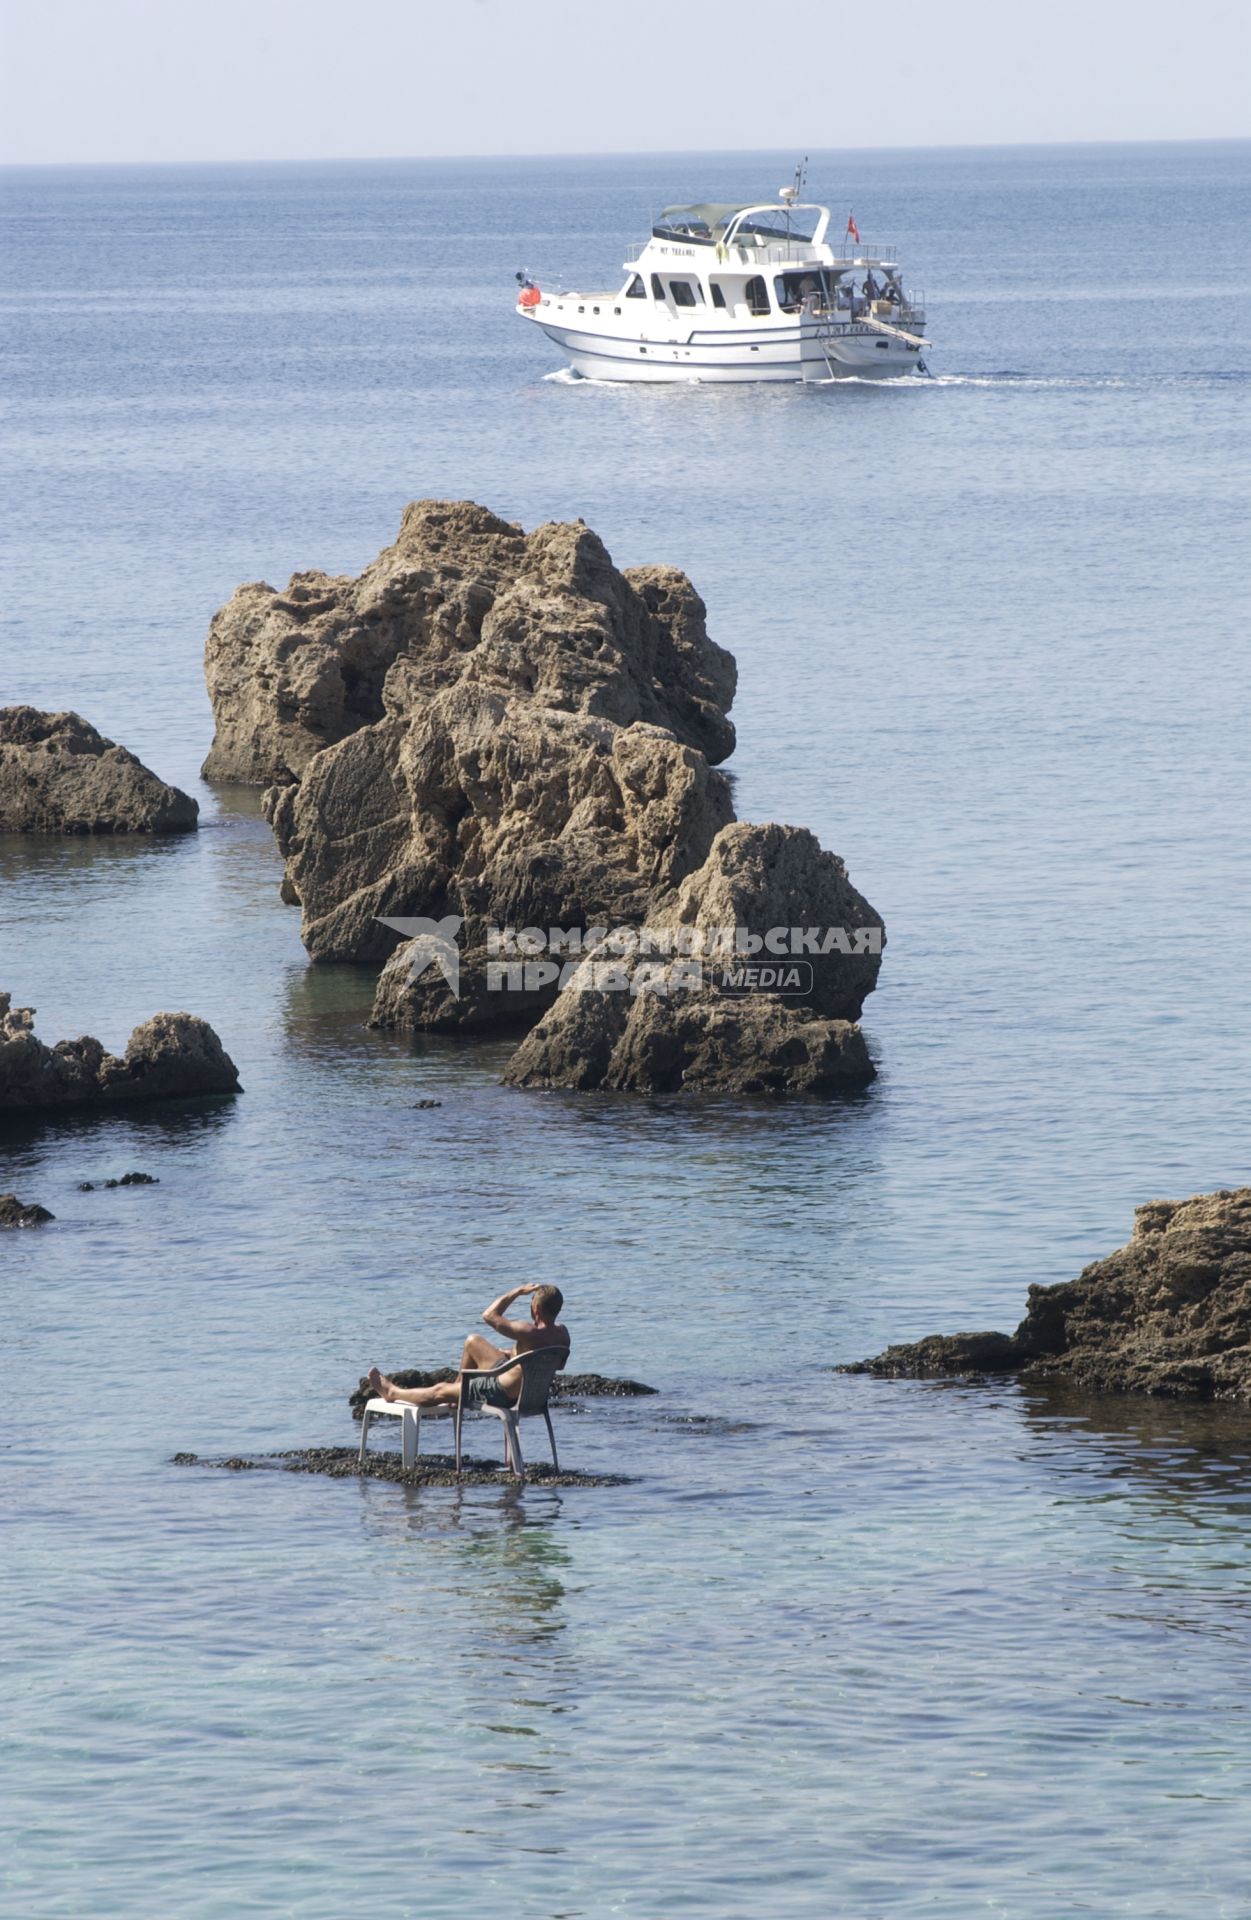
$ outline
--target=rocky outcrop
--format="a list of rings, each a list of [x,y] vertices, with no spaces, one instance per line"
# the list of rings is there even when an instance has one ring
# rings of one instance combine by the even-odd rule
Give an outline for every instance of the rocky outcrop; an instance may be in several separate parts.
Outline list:
[[[407,510],[399,542],[349,588],[354,619],[388,582],[405,610],[407,645],[391,659],[380,690],[381,717],[304,760],[301,782],[271,789],[265,804],[286,864],[284,894],[303,909],[302,938],[314,960],[384,960],[397,946],[387,918],[461,919],[461,999],[440,992],[436,976],[411,997],[400,991],[410,970],[407,961],[390,976],[374,1016],[384,1024],[474,1026],[537,1011],[552,995],[483,999],[486,928],[639,923],[653,898],[701,864],[719,828],[733,816],[726,781],[711,768],[734,744],[726,712],[734,691],[734,662],[706,637],[702,604],[682,575],[659,567],[618,574],[598,539],[580,524],[544,526],[528,537],[478,508],[424,503]]]
[[[936,1337],[893,1348],[848,1370],[898,1376],[1018,1372],[1027,1379],[1056,1378],[1093,1391],[1140,1392],[1184,1398],[1251,1401],[1251,1187],[1202,1195],[1180,1202],[1156,1201],[1136,1209],[1132,1239],[1112,1255],[1087,1267],[1074,1282],[1029,1288],[1026,1316],[1013,1335],[989,1333]]]
[[[188,1013],[159,1013],[134,1029],[122,1059],[107,1053],[99,1041],[87,1036],[48,1047],[33,1033],[33,1009],[11,1007],[9,993],[0,993],[0,1115],[240,1092],[237,1070],[208,1023]]]
[[[734,661],[705,636],[703,604],[682,574],[662,566],[616,572],[601,544],[582,524],[543,526],[531,535],[471,503],[426,500],[406,508],[398,539],[356,578],[307,571],[294,576],[283,594],[264,584],[242,586],[211,623],[204,668],[217,729],[204,777],[264,785],[298,779],[318,751],[457,684],[508,697],[523,696],[540,708],[665,726],[716,761],[731,752],[734,732],[725,717],[734,691]],[[400,660],[406,664],[406,691],[385,698],[389,670]]]
[[[554,1004],[526,1037],[504,1073],[509,1084],[528,1087],[714,1094],[828,1093],[872,1080],[875,1073],[855,1018],[876,980],[884,934],[880,918],[848,881],[845,867],[804,829],[734,823],[720,832],[705,863],[656,908],[631,952],[618,956],[608,941],[581,963]]]
[[[40,1205],[23,1203],[12,1193],[0,1194],[0,1228],[26,1228],[41,1225],[54,1219],[52,1213]]]
[[[699,865],[731,811],[727,783],[701,755],[661,729],[639,722],[627,728],[458,688],[360,733],[315,758],[299,786],[272,790],[266,802],[286,867],[286,889],[303,907],[302,937],[314,960],[382,960],[396,947],[396,935],[381,920],[414,916],[461,919],[461,1007],[419,998],[407,1008],[384,1000],[375,1016],[402,1025],[478,1025],[476,992],[489,927],[579,928],[642,922],[652,898]],[[492,1020],[505,1010],[492,1003]]]
[[[199,803],[160,780],[132,754],[104,737],[75,712],[46,713],[24,705],[0,709],[0,832],[38,832],[76,835],[181,833],[196,829]]]
[[[734,660],[707,637],[703,603],[683,574],[659,566],[618,572],[598,538],[580,522],[523,531],[468,503],[419,502],[406,510],[398,540],[356,579],[299,574],[283,596],[266,587],[244,587],[214,621],[205,659],[218,732],[205,772],[235,779],[273,779],[264,804],[285,862],[283,897],[302,908],[302,939],[314,961],[384,962],[372,1015],[376,1026],[469,1029],[541,1021],[508,1077],[523,1085],[748,1092],[829,1091],[873,1077],[855,1019],[880,967],[881,920],[849,883],[844,865],[801,829],[735,825],[727,780],[715,767],[733,748]],[[746,997],[719,977],[692,991],[689,968],[629,967],[625,993],[598,991],[600,944],[621,929],[720,932],[723,959],[747,958],[777,932],[821,940],[875,933],[873,944],[800,946],[785,1000]],[[527,955],[498,945],[507,929],[549,944],[553,929],[573,939],[533,967],[498,964]]]

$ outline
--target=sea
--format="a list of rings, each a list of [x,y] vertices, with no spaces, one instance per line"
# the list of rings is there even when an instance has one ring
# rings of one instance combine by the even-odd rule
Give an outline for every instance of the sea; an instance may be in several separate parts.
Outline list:
[[[237,1101],[7,1124],[0,1183],[57,1218],[0,1240],[1,1718],[6,1756],[0,1906],[17,1920],[436,1920],[506,1911],[522,1920],[1112,1920],[1234,1920],[1251,1912],[1245,1837],[1251,1777],[1251,1421],[1245,1412],[987,1383],[880,1381],[834,1369],[924,1332],[1016,1325],[1030,1285],[1068,1280],[1129,1237],[1135,1205],[1249,1180],[1247,504],[1251,439],[1251,143],[814,153],[807,192],[897,252],[928,305],[928,379],[786,387],[616,386],[581,382],[512,310],[518,269],[545,286],[613,286],[662,205],[772,197],[796,159],[779,153],[440,162],[11,170],[2,175],[5,536],[0,702],[75,709],[201,801],[199,834],[163,840],[0,839],[0,982],[48,1041],[90,1032],[115,1051],[158,1008],[207,1017],[241,1070]],[[824,1104],[539,1095],[500,1086],[508,1042],[370,1032],[370,970],[308,966],[257,793],[199,782],[212,728],[200,662],[209,618],[240,582],[362,568],[416,497],[471,498],[524,525],[583,517],[619,563],[684,568],[739,666],[737,814],[809,826],[886,919],[889,947],[862,1022],[879,1074],[866,1093]],[[347,1398],[364,1369],[443,1364],[501,1289],[540,1279],[563,1287],[575,1367],[647,1382],[656,1395],[557,1411],[562,1465],[625,1484],[436,1487],[180,1464],[356,1444]],[[158,1185],[104,1189],[132,1169]]]

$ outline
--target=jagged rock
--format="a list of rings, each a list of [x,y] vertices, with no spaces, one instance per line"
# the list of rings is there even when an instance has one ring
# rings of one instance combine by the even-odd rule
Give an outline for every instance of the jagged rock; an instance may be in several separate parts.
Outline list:
[[[881,919],[847,880],[845,867],[804,829],[736,823],[721,830],[705,863],[653,911],[636,953],[614,960],[607,944],[584,961],[551,1008],[527,1035],[505,1070],[505,1080],[516,1086],[592,1090],[755,1094],[828,1093],[872,1080],[875,1072],[855,1018],[876,981],[884,937]],[[787,994],[736,988],[730,983],[753,978],[750,969],[772,957]],[[653,955],[677,929],[696,931],[693,957],[658,960]],[[738,952],[721,951],[729,936]]]
[[[985,1331],[942,1336],[928,1336],[917,1342],[891,1346],[875,1358],[845,1367],[842,1371],[892,1377],[937,1378],[1016,1372],[1023,1363],[1023,1357],[1015,1337],[999,1332]]]
[[[355,618],[386,581],[403,583],[409,628],[405,651],[394,651],[377,697],[381,716],[314,754],[292,748],[284,764],[304,771],[300,783],[271,788],[264,803],[286,864],[283,896],[303,908],[302,938],[314,960],[384,960],[397,945],[383,918],[463,919],[460,1003],[430,981],[412,996],[410,955],[389,976],[374,1013],[378,1024],[473,1026],[537,1012],[551,995],[484,998],[485,930],[491,924],[562,926],[639,921],[657,890],[669,888],[701,863],[718,829],[732,817],[727,784],[709,765],[732,748],[733,661],[706,637],[703,605],[682,575],[659,567],[618,574],[600,541],[581,524],[544,526],[528,537],[475,507],[423,503],[407,510],[399,542],[350,588]]]
[[[9,993],[0,992],[0,1114],[240,1092],[237,1070],[210,1025],[188,1013],[159,1013],[133,1030],[123,1059],[108,1054],[98,1040],[88,1036],[47,1047],[33,1032],[34,1009],[11,1007]]]
[[[0,708],[0,831],[72,834],[180,833],[196,829],[199,803],[160,780],[126,749],[113,743],[74,712],[45,713],[24,705]]]
[[[0,1228],[27,1228],[37,1226],[53,1220],[54,1216],[50,1211],[38,1204],[24,1204],[12,1193],[0,1194]]]
[[[787,1000],[731,999],[720,991],[610,995],[598,1007],[560,990],[561,966],[502,970],[495,929],[575,931],[577,960],[617,928],[745,928],[743,953],[777,927],[881,934],[881,920],[849,883],[844,866],[803,829],[734,824],[728,782],[713,766],[731,751],[735,662],[706,636],[704,604],[681,573],[660,567],[617,572],[602,544],[582,523],[543,526],[530,535],[468,503],[419,502],[406,510],[398,541],[356,579],[299,574],[283,597],[267,587],[244,587],[214,621],[205,661],[218,732],[205,772],[234,779],[275,779],[264,804],[285,863],[283,898],[302,907],[302,938],[314,961],[384,961],[372,1015],[375,1026],[468,1029],[541,1021],[507,1076],[521,1084],[743,1092],[828,1091],[869,1080],[874,1072],[854,1019],[880,968],[880,946],[801,954],[804,987]]]
[[[762,994],[731,998],[715,986],[692,992],[683,982],[667,986],[684,965],[677,961],[642,989],[611,992],[580,986],[577,977],[521,1043],[504,1070],[507,1084],[526,1088],[741,1095],[826,1094],[866,1084],[876,1075],[859,1027],[849,1021],[828,1019]],[[626,977],[641,963],[627,962]]]
[[[899,1375],[1018,1371],[1025,1379],[1060,1378],[1088,1390],[1149,1393],[1184,1398],[1251,1401],[1251,1187],[1202,1195],[1181,1202],[1157,1201],[1137,1208],[1130,1242],[1068,1283],[1029,1287],[1026,1315],[1013,1335],[983,1334],[933,1338],[898,1347],[848,1370]]]
[[[316,756],[299,786],[271,790],[266,802],[293,893],[303,906],[302,938],[314,960],[381,960],[395,948],[397,935],[379,922],[393,917],[461,918],[461,1007],[447,1009],[449,1024],[479,1024],[473,984],[486,960],[486,926],[581,927],[642,921],[657,890],[666,891],[703,860],[719,828],[732,817],[727,783],[699,753],[643,722],[619,730],[608,723],[457,687],[405,718],[399,713]],[[385,995],[374,1014],[384,1024],[414,1024]],[[436,1006],[422,1007],[420,1024],[444,1024]],[[498,1019],[510,1008],[493,996],[488,1017]]]
[[[663,566],[616,571],[599,540],[580,523],[543,526],[530,535],[472,503],[425,500],[406,508],[398,538],[356,579],[311,571],[295,575],[282,595],[263,583],[241,587],[211,623],[204,666],[217,729],[204,777],[263,785],[297,779],[316,752],[397,711],[383,691],[391,667],[405,661],[413,695],[423,701],[461,681],[481,691],[524,696],[540,707],[663,725],[717,761],[732,751],[733,729],[725,718],[734,690],[734,661],[705,636],[703,604],[683,575]]]

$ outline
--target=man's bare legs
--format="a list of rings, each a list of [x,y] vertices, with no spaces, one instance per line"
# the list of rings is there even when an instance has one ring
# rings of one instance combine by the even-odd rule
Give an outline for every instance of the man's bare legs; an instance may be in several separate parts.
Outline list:
[[[425,1388],[401,1388],[374,1366],[369,1369],[367,1377],[370,1387],[376,1395],[389,1402],[414,1404],[419,1407],[440,1404],[453,1404],[459,1399],[459,1386],[456,1380],[438,1383]]]
[[[397,1386],[375,1366],[368,1371],[367,1379],[375,1394],[389,1402],[403,1402],[421,1407],[456,1403],[460,1396],[459,1379],[443,1382],[425,1388],[404,1388]],[[481,1370],[497,1366],[511,1357],[507,1351],[498,1347],[484,1336],[472,1333],[465,1341],[460,1362],[460,1369]]]
[[[512,1357],[510,1351],[499,1347],[484,1336],[475,1333],[468,1336],[465,1341],[460,1362],[461,1369],[487,1369],[500,1364]]]

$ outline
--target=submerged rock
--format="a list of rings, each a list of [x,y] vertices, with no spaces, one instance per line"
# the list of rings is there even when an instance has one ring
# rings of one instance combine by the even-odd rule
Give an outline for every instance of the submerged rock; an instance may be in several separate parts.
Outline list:
[[[1251,1401],[1251,1187],[1197,1196],[1181,1202],[1156,1201],[1137,1208],[1130,1242],[1068,1283],[1029,1287],[1027,1313],[1014,1334],[961,1334],[897,1346],[846,1371],[920,1377],[950,1374],[1019,1372],[1026,1379],[1054,1378],[1093,1391],[1140,1392],[1184,1398]]]
[[[159,1013],[133,1030],[123,1058],[108,1054],[99,1041],[88,1036],[47,1047],[33,1032],[34,1009],[11,1007],[11,995],[0,991],[0,1113],[14,1113],[230,1093],[241,1091],[236,1069],[210,1025],[188,1013]]]
[[[131,752],[107,739],[75,712],[46,713],[26,706],[0,707],[0,831],[39,832],[75,835],[182,833],[197,828],[198,802],[156,777]]]
[[[37,1226],[52,1220],[56,1217],[48,1209],[36,1204],[23,1204],[14,1193],[0,1194],[0,1228],[25,1228]]]
[[[371,1478],[416,1487],[496,1486],[512,1489],[518,1485],[511,1473],[495,1463],[464,1455],[461,1476],[456,1476],[454,1455],[421,1454],[413,1468],[405,1468],[399,1452],[381,1448],[368,1452],[362,1464],[355,1448],[319,1447],[290,1450],[266,1455],[207,1458],[185,1451],[172,1456],[171,1464],[238,1472],[264,1470],[314,1474],[343,1479]],[[609,1473],[589,1473],[555,1467],[540,1459],[526,1464],[527,1483],[564,1488],[595,1488],[632,1484],[628,1476]]]

